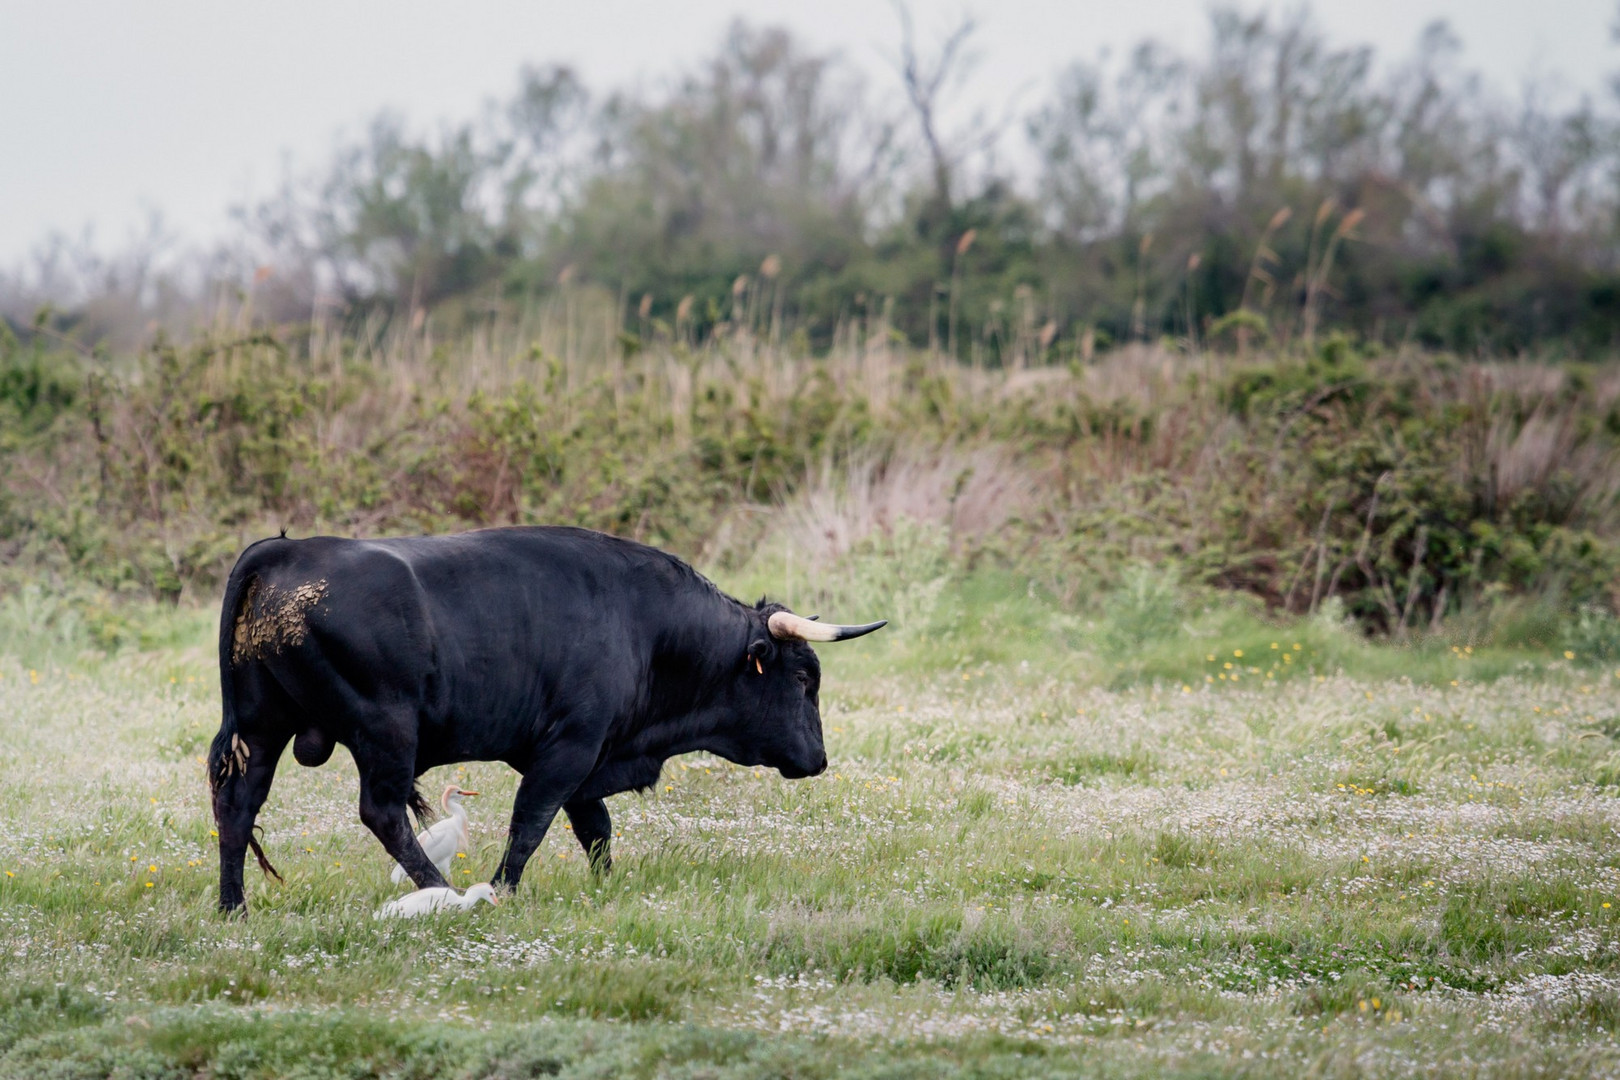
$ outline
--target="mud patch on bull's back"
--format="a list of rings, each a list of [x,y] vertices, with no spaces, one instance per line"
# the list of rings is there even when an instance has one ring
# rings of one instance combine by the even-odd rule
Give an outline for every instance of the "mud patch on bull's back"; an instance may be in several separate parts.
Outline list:
[[[286,588],[256,580],[250,583],[237,614],[233,628],[232,660],[236,663],[278,653],[285,647],[302,644],[308,632],[307,614],[325,595],[329,586],[326,579]]]

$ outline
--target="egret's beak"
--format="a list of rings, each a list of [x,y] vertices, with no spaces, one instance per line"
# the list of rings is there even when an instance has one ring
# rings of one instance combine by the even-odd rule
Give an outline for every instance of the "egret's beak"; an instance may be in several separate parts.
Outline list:
[[[502,902],[498,895],[492,893],[490,897],[490,902],[494,905],[498,905]]]
[[[480,792],[473,790],[458,789],[458,794],[462,796],[478,796]]]

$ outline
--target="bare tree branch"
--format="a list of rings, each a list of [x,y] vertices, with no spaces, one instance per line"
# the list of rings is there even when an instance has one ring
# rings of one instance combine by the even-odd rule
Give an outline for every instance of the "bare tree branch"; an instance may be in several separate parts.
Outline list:
[[[938,113],[941,95],[949,80],[970,62],[962,50],[976,29],[976,21],[970,16],[965,16],[942,44],[936,57],[929,61],[919,55],[909,8],[900,0],[893,0],[902,28],[900,73],[930,156],[935,199],[943,206],[950,206],[953,172],[961,151],[952,152],[941,135],[938,125]]]

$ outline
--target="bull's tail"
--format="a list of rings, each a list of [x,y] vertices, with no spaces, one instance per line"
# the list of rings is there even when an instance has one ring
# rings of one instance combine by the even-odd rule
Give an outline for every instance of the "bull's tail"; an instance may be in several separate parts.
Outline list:
[[[437,816],[430,803],[417,786],[413,785],[411,792],[407,800],[407,804],[417,821],[419,829]]]
[[[254,854],[262,872],[275,879],[278,883],[285,884],[285,880],[268,860],[256,837],[249,835],[248,842],[250,849]]]
[[[236,805],[241,778],[245,777],[250,750],[239,734],[233,681],[235,625],[255,581],[255,575],[250,564],[251,547],[238,561],[227,582],[221,612],[218,644],[222,702],[222,724],[210,747],[207,762],[208,781],[216,827],[224,831],[223,811]],[[267,858],[258,840],[250,830],[246,841],[263,872],[279,881],[285,881]]]

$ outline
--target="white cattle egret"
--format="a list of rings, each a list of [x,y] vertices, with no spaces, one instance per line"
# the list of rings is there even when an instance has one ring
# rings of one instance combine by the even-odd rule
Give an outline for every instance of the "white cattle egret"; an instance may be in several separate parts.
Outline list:
[[[464,851],[470,846],[467,812],[461,801],[462,797],[479,795],[477,791],[464,790],[453,784],[446,787],[441,797],[441,807],[448,816],[419,834],[417,840],[430,860],[449,878],[451,867],[457,853]],[[401,884],[410,880],[402,865],[396,863],[391,874],[392,883]]]
[[[480,883],[468,887],[463,895],[448,887],[433,887],[419,890],[387,903],[375,914],[373,918],[410,918],[446,909],[467,910],[483,900],[495,905],[501,903],[492,884]]]

